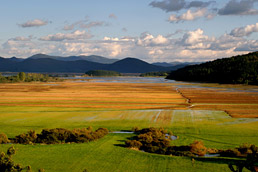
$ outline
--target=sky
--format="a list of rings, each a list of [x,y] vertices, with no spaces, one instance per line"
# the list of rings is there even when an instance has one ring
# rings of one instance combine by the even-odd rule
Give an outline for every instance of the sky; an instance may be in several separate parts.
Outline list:
[[[7,58],[14,57],[25,58],[39,53],[58,56],[99,55],[104,57],[120,59],[128,57],[134,57],[151,63],[156,62],[195,62],[210,61],[219,58],[230,57],[235,55],[244,54],[258,50],[258,0],[207,0],[203,1],[193,0],[72,0],[0,0],[0,56]]]

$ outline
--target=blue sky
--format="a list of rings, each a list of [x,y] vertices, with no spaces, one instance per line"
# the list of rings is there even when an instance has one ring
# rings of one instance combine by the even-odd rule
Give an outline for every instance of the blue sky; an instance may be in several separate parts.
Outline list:
[[[99,55],[111,58],[116,58],[135,57],[150,62],[154,62],[163,61],[167,62],[178,61],[207,61],[219,58],[242,54],[258,50],[258,0],[208,0],[204,1],[170,0],[73,0],[9,0],[1,2],[0,11],[0,19],[1,23],[0,32],[0,56],[5,57],[10,57],[14,56],[24,58],[39,53],[64,56],[77,55]]]

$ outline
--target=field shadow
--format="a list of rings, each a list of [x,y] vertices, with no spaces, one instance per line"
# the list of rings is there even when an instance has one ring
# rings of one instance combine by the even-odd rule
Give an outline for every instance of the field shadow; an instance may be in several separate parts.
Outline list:
[[[201,137],[196,136],[187,134],[185,134],[185,136],[192,137],[192,138],[201,139],[202,140],[211,142],[216,143],[224,144],[225,145],[236,146],[236,144],[234,144],[226,142],[220,141],[209,139],[208,139]]]
[[[215,158],[217,157],[208,158],[198,157],[194,157],[194,159],[198,161],[211,163],[222,164],[229,164],[227,165],[232,164],[236,164],[240,163],[244,161],[244,159],[232,159],[221,157],[219,157]]]
[[[116,141],[120,143],[113,144],[114,146],[123,147],[127,147],[125,145],[125,141],[127,140],[118,140]]]

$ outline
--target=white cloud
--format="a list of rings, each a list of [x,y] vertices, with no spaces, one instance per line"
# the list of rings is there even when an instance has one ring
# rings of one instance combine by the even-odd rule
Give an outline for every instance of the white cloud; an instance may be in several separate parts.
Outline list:
[[[163,36],[161,35],[157,35],[159,36],[155,37],[152,35],[148,33],[143,33],[140,38],[140,39],[137,40],[136,44],[142,46],[160,46],[165,45],[169,43],[169,40]]]
[[[209,42],[213,40],[214,40],[214,38],[210,38],[206,35],[202,34],[205,32],[203,30],[199,28],[199,29],[192,31],[190,31],[184,34],[183,37],[178,43],[182,45],[189,46],[195,46],[197,45],[203,47],[204,45],[204,43]]]
[[[164,52],[162,50],[158,49],[159,50],[150,50],[149,53],[151,55],[162,55]]]
[[[187,12],[182,14],[183,15],[176,16],[175,14],[171,15],[170,14],[169,21],[172,22],[178,22],[182,21],[182,22],[186,21],[190,21],[195,20],[206,15],[206,11],[208,11],[204,8],[202,9],[198,9],[194,11],[190,10],[187,10]]]
[[[77,31],[75,31],[71,33],[59,33],[52,35],[48,35],[44,37],[42,37],[38,40],[47,41],[56,41],[73,40],[80,40],[89,39],[93,37],[91,34],[85,31],[75,30]]]
[[[258,32],[258,23],[251,25],[244,26],[246,27],[241,27],[233,29],[230,34],[231,35],[235,37],[239,37],[248,36],[255,32]]]
[[[64,56],[79,55],[99,55],[111,58],[116,58],[135,57],[149,62],[164,61],[170,62],[173,61],[203,61],[212,60],[217,58],[228,57],[239,54],[247,53],[250,51],[256,51],[258,48],[258,40],[247,39],[244,37],[235,37],[229,34],[225,34],[219,37],[213,37],[206,35],[201,28],[190,31],[183,31],[184,35],[179,34],[175,36],[173,34],[168,36],[158,35],[155,36],[149,33],[144,33],[136,37],[125,36],[123,37],[115,37],[107,36],[99,40],[87,39],[91,37],[86,31],[77,31],[69,33],[59,33],[43,37],[40,39],[46,41],[40,41],[31,37],[17,37],[7,40],[0,48],[1,56],[8,56],[27,57],[37,53],[41,53]]]
[[[103,40],[106,41],[119,41],[119,38],[114,38],[108,37],[104,37]]]
[[[35,20],[28,21],[24,23],[20,24],[17,24],[20,26],[24,28],[31,27],[38,27],[43,26],[49,24],[49,23],[50,22],[39,19],[33,19]]]
[[[248,51],[247,52],[249,51],[254,52],[252,51],[257,51],[258,49],[258,41],[256,40],[249,40],[245,42],[236,48],[235,51],[246,51],[244,52]]]

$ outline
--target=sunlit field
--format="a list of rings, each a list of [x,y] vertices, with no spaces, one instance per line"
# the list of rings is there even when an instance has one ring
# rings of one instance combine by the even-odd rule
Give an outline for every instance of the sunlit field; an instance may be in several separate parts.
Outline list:
[[[195,140],[202,140],[206,147],[221,149],[234,148],[244,143],[248,143],[258,145],[258,93],[238,89],[229,92],[227,88],[216,88],[211,85],[204,88],[190,88],[191,84],[182,87],[177,83],[123,83],[87,82],[73,82],[69,81],[57,83],[30,83],[0,84],[0,132],[12,137],[32,129],[38,132],[45,128],[64,128],[71,129],[91,126],[95,129],[103,126],[111,131],[131,130],[131,128],[136,126],[140,128],[149,127],[163,127],[172,132],[179,139],[172,141],[172,145],[186,145],[191,143]],[[71,172],[79,172],[86,168],[89,172],[115,171],[158,171],[229,171],[227,164],[216,162],[196,161],[193,165],[192,158],[158,155],[133,150],[122,147],[126,139],[132,135],[128,134],[119,134],[111,133],[100,140],[88,143],[78,144],[40,145],[13,145],[19,149],[14,157],[15,162],[25,165],[31,165],[33,169],[43,168],[48,172],[66,171]],[[10,145],[0,145],[0,150],[5,151]]]

